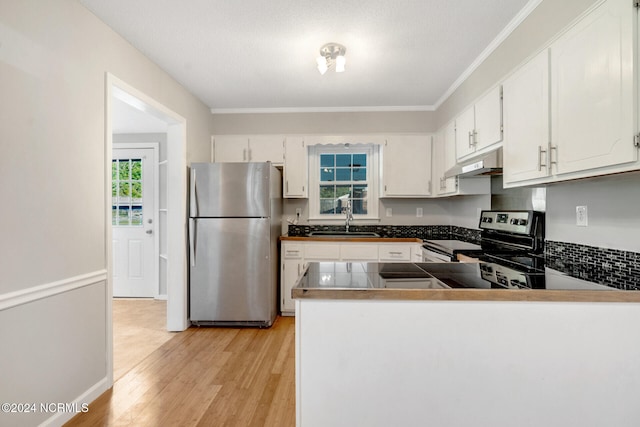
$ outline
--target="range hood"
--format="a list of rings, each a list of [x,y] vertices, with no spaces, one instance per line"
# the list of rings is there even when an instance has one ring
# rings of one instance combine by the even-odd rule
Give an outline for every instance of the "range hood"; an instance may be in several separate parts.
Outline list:
[[[446,178],[458,176],[459,177],[467,177],[491,175],[495,175],[502,174],[502,148],[495,150],[469,161],[458,164],[448,170],[444,174]]]

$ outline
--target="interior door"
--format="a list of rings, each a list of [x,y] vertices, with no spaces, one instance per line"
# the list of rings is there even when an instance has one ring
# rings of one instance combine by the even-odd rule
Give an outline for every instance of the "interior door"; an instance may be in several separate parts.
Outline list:
[[[113,297],[155,297],[158,293],[157,270],[155,266],[156,259],[155,216],[155,204],[154,177],[155,151],[150,148],[113,149],[112,174],[112,227],[113,249]]]

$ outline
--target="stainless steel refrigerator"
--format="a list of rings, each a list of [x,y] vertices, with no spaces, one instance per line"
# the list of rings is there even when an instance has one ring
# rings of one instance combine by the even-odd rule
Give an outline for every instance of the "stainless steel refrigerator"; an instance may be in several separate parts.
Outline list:
[[[279,265],[277,244],[281,229],[282,197],[282,180],[280,172],[270,163],[192,163],[190,173],[189,253],[190,257],[190,319],[194,325],[239,325],[265,327],[271,326],[277,314],[277,298]]]

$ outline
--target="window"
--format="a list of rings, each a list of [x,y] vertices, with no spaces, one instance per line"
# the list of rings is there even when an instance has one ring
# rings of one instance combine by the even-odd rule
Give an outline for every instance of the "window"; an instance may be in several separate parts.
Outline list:
[[[310,210],[312,219],[341,219],[345,217],[345,210],[347,203],[351,204],[352,212],[355,218],[377,218],[378,204],[376,183],[378,166],[377,161],[378,146],[373,144],[345,144],[333,146],[310,146]]]
[[[142,202],[142,159],[114,159],[112,162],[112,225],[117,226],[142,226],[143,219]]]

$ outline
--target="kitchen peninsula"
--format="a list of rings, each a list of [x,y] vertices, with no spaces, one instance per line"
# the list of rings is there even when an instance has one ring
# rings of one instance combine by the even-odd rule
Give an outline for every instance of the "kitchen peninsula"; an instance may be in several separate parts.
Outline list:
[[[491,282],[482,286],[480,264],[424,264],[346,263],[311,263],[291,293],[296,304],[296,368],[297,426],[347,425],[520,426],[637,426],[640,422],[640,408],[635,400],[640,380],[640,342],[637,338],[637,326],[640,321],[640,292],[618,290],[572,278],[547,268],[536,289],[500,289]],[[466,279],[471,287],[461,287]]]

